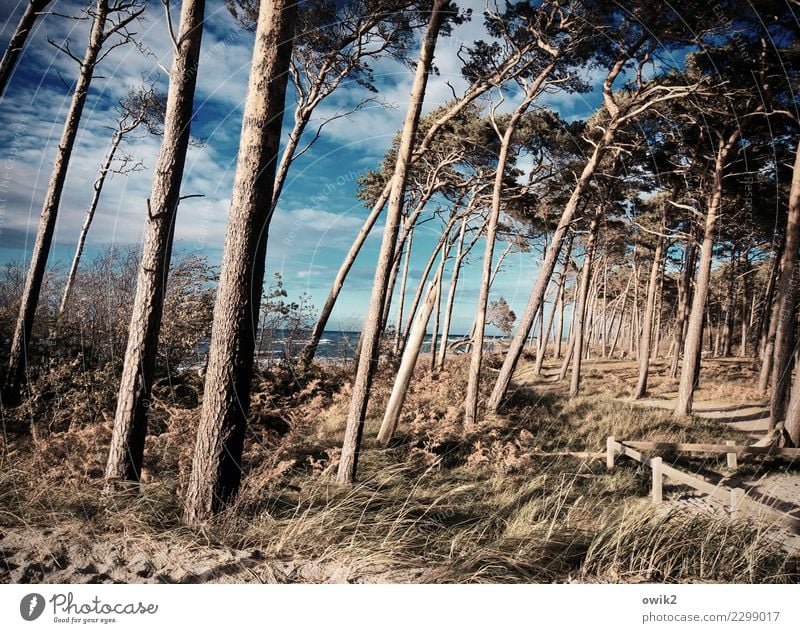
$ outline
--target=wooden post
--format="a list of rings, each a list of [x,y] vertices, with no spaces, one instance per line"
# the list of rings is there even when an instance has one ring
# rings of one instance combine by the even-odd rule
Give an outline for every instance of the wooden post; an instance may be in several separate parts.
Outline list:
[[[742,501],[744,500],[745,492],[742,488],[735,488],[731,490],[731,517],[735,519],[740,518],[742,513],[741,510]]]
[[[662,457],[653,457],[651,460],[652,475],[653,479],[652,484],[652,497],[653,503],[658,504],[662,503],[663,499],[663,486],[662,463]]]
[[[613,469],[615,464],[615,441],[613,436],[607,437],[606,461],[607,469]]]
[[[727,453],[727,467],[734,470],[737,469],[737,455],[735,452]],[[724,443],[728,446],[735,446],[735,441],[729,440]]]

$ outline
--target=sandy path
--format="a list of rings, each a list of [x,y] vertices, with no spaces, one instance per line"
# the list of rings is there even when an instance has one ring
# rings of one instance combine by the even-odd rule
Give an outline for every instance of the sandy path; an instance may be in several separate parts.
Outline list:
[[[79,534],[74,529],[60,528],[56,530],[21,530],[0,535],[0,583],[312,583],[370,583],[425,582],[426,570],[396,570],[364,566],[360,568],[332,561],[289,560],[285,561],[267,560],[259,550],[254,548],[244,550],[183,543],[168,537],[156,540],[128,539],[122,533],[116,540],[106,535],[90,537]]]

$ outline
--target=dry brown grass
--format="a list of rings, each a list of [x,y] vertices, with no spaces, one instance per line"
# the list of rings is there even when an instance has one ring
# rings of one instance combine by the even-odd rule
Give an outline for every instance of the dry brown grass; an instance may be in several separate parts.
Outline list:
[[[63,543],[125,541],[126,549],[116,565],[165,552],[189,568],[201,548],[258,551],[260,558],[272,561],[310,561],[323,570],[347,568],[350,579],[380,580],[384,571],[393,570],[393,579],[435,582],[547,582],[551,581],[668,582],[796,582],[796,563],[780,551],[758,527],[711,515],[694,516],[653,510],[647,501],[648,474],[627,463],[608,474],[602,461],[538,454],[544,452],[603,450],[606,437],[687,441],[720,440],[719,423],[700,419],[677,421],[667,412],[643,410],[618,401],[630,391],[635,370],[630,363],[590,363],[583,395],[570,401],[553,382],[521,372],[519,387],[502,415],[488,417],[469,432],[462,428],[460,402],[466,380],[465,364],[457,357],[437,376],[421,368],[410,392],[397,438],[386,449],[373,442],[390,385],[391,368],[382,366],[370,408],[357,486],[343,487],[332,481],[349,394],[346,376],[330,368],[296,380],[288,371],[261,377],[255,386],[241,493],[232,508],[202,528],[188,528],[181,523],[181,498],[189,471],[200,384],[198,377],[189,375],[158,386],[145,459],[144,483],[139,490],[104,498],[100,493],[114,392],[98,374],[64,384],[58,398],[36,400],[5,415],[8,428],[18,427],[35,415],[34,435],[9,435],[0,463],[0,530],[8,535],[57,530]],[[732,379],[725,393],[746,388],[747,377]],[[655,375],[653,391],[668,390],[668,380]],[[482,387],[491,388],[492,359]],[[164,573],[166,578],[179,581],[190,576]],[[280,581],[276,574],[253,577]],[[45,573],[27,579],[48,580]]]

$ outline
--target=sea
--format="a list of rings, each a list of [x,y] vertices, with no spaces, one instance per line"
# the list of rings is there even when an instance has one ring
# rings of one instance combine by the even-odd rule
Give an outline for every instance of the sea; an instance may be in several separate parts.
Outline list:
[[[287,330],[274,330],[272,336],[259,336],[256,341],[257,349],[256,357],[259,364],[268,364],[298,354],[308,342],[308,332],[302,332],[299,336]],[[346,362],[353,359],[360,335],[360,331],[349,331],[331,330],[324,332],[315,355],[316,359],[335,363]],[[198,343],[196,350],[196,357],[191,365],[203,365],[209,346],[209,339],[205,338]],[[506,337],[486,335],[484,349],[489,350]],[[421,354],[430,353],[431,347],[431,334],[426,334],[421,350]],[[464,334],[456,334],[448,337],[448,344],[467,338]],[[391,334],[387,334],[387,339],[391,341]],[[463,347],[458,351],[463,351]]]

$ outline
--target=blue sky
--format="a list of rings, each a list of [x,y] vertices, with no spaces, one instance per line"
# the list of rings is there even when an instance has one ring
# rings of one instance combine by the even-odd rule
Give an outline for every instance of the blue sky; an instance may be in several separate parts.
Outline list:
[[[342,259],[368,213],[355,195],[355,177],[378,165],[404,117],[413,71],[393,61],[382,61],[374,65],[377,86],[388,107],[373,105],[327,126],[320,141],[294,164],[270,229],[266,276],[280,271],[291,298],[307,292],[316,306],[322,305]],[[29,258],[56,147],[70,99],[66,83],[74,80],[78,65],[47,43],[46,36],[60,42],[69,37],[74,51],[82,56],[88,24],[52,15],[40,20],[29,41],[7,92],[0,101],[0,165],[6,168],[0,213],[0,262]],[[176,249],[203,253],[213,265],[221,258],[253,37],[236,25],[221,0],[208,2],[195,105],[196,119],[192,132],[206,143],[189,151],[182,195],[203,195],[181,203],[175,232]],[[92,84],[59,213],[50,265],[63,265],[70,260],[97,172],[110,140],[115,104],[132,87],[157,76],[163,90],[171,57],[161,5],[152,1],[136,32],[149,53],[144,55],[132,47],[117,48],[104,62]],[[141,243],[152,168],[160,146],[157,138],[140,135],[124,149],[149,168],[128,176],[113,176],[107,184],[87,244],[89,257],[111,245],[124,246]],[[366,310],[383,225],[375,229],[345,283],[330,328],[357,329]],[[455,29],[452,38],[441,42],[434,60],[441,73],[431,79],[424,107],[427,112],[452,96],[448,82],[458,90],[463,84],[456,55],[458,44],[482,37],[482,0],[458,3],[475,9],[473,21]],[[492,299],[503,296],[514,310],[522,312],[534,281],[542,251],[535,246],[531,253],[510,256],[492,291]],[[453,329],[456,334],[470,328],[474,314],[483,244],[477,244],[458,290]],[[590,115],[599,101],[597,92],[586,95],[548,94],[546,101],[568,119]],[[437,222],[429,222],[415,236],[409,290],[411,296],[438,234]],[[342,104],[355,103],[366,95],[361,87],[346,84],[319,110],[319,116],[332,113]],[[25,5],[22,1],[0,0],[3,23],[0,45],[5,46]],[[57,0],[58,12],[78,14],[83,4],[72,0]],[[285,124],[291,123],[292,96],[288,97]]]

